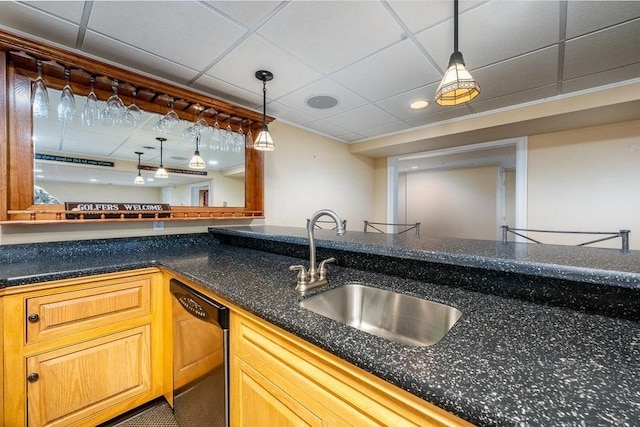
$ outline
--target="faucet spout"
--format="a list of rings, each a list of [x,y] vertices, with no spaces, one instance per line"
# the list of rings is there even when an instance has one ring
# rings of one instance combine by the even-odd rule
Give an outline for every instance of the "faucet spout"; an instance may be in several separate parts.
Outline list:
[[[318,219],[324,216],[328,216],[333,219],[336,225],[336,231],[337,235],[344,235],[346,232],[344,221],[334,212],[328,209],[323,209],[314,213],[307,223],[307,230],[309,242],[310,262],[308,273],[304,273],[304,268],[300,269],[301,266],[292,266],[292,269],[300,270],[298,277],[297,285],[296,289],[302,292],[313,287],[327,283],[326,276],[326,269],[325,264],[334,261],[333,257],[332,259],[323,261],[321,271],[319,271],[316,262],[316,251],[314,231],[315,226]]]

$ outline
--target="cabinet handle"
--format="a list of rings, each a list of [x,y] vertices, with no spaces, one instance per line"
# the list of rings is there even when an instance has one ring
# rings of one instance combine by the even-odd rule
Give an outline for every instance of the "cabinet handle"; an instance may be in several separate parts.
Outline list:
[[[35,313],[28,316],[28,321],[32,323],[35,323],[39,321],[39,315]]]
[[[27,380],[32,383],[37,381],[39,379],[39,375],[37,373],[33,373],[29,375],[28,374]]]

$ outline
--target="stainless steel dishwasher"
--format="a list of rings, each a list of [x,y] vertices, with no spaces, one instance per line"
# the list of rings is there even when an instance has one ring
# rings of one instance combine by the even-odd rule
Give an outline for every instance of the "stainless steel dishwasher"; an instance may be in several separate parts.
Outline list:
[[[174,359],[174,415],[178,425],[186,427],[229,427],[229,368],[228,351],[229,311],[226,307],[175,279],[170,280],[170,291],[179,305],[174,304],[173,313]]]

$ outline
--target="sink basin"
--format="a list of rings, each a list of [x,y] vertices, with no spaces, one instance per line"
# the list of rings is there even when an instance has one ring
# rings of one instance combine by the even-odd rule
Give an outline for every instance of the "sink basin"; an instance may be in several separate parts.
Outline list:
[[[300,306],[336,321],[377,336],[400,343],[413,346],[430,346],[441,340],[463,314],[454,307],[420,298],[380,289],[358,283],[351,283],[346,285],[317,294],[302,300]]]

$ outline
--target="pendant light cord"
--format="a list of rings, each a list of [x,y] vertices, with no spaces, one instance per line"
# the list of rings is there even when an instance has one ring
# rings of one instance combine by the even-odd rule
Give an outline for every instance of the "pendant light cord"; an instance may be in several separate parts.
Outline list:
[[[458,0],[454,0],[454,52],[458,52]]]
[[[266,125],[266,79],[264,79],[263,82],[263,126]]]

